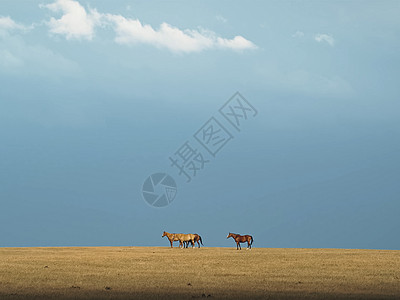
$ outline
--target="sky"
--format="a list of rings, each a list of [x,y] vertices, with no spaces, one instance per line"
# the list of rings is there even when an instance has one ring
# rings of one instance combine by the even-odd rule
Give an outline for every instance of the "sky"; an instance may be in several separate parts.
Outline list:
[[[225,238],[229,232],[253,235],[255,247],[400,249],[398,230],[400,226],[400,138],[400,3],[395,1],[175,1],[13,0],[1,0],[0,5],[0,201],[0,247],[38,246],[168,246],[169,242],[161,237],[163,231],[201,234],[205,246],[234,247],[234,242]]]

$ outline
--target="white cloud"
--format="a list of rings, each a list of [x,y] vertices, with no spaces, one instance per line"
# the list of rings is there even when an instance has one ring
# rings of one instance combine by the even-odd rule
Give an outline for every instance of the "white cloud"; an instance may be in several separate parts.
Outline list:
[[[222,16],[221,15],[217,15],[216,17],[217,21],[224,23],[227,23],[228,20]]]
[[[46,76],[47,72],[49,72],[54,76],[55,74],[60,75],[74,74],[75,76],[79,71],[79,67],[76,63],[65,58],[61,55],[54,52],[44,47],[36,45],[31,45],[25,42],[22,36],[18,34],[15,34],[15,31],[22,32],[26,32],[34,28],[34,24],[27,26],[17,23],[9,17],[0,16],[0,73],[13,74],[33,74]]]
[[[86,39],[91,40],[94,35],[94,30],[97,25],[100,25],[100,19],[101,15],[95,10],[89,10],[88,14],[86,10],[79,2],[71,0],[57,0],[56,2],[45,5],[41,5],[41,7],[45,7],[54,12],[63,12],[62,18],[56,19],[53,16],[48,23],[47,21],[51,33],[65,35],[67,39]]]
[[[241,36],[236,36],[232,39],[227,39],[218,37],[217,39],[217,43],[218,47],[234,49],[232,50],[238,50],[255,49],[258,47],[250,41]]]
[[[334,46],[335,42],[334,38],[330,35],[326,34],[316,34],[315,37],[314,37],[317,42],[327,42],[330,46]]]
[[[116,33],[115,41],[120,44],[146,44],[161,48],[166,48],[173,52],[197,52],[209,49],[227,49],[239,51],[257,48],[255,44],[241,36],[236,36],[232,39],[228,39],[217,36],[214,32],[200,29],[196,30],[187,29],[183,30],[164,22],[156,29],[149,25],[143,23],[137,19],[129,19],[120,15],[99,13],[95,10],[90,9],[87,11],[78,1],[70,0],[58,0],[54,3],[40,6],[49,9],[54,12],[62,12],[63,15],[58,19],[52,18],[47,23],[51,33],[63,35],[68,39],[84,39],[91,40],[94,36],[96,27],[110,26]]]
[[[0,28],[3,29],[11,29],[16,27],[18,25],[9,17],[5,17],[1,16],[0,19]]]
[[[0,73],[11,74],[31,75],[48,76],[55,78],[62,76],[77,76],[80,72],[80,68],[78,64],[47,48],[39,45],[30,45],[24,41],[23,36],[8,34],[6,35],[0,35]]]
[[[9,32],[10,31],[15,30],[26,31],[30,29],[30,28],[18,23],[13,20],[8,16],[6,17],[0,16],[0,35],[3,35]]]
[[[297,32],[293,34],[292,37],[295,38],[300,38],[304,37],[305,33],[304,35],[304,32],[300,31],[295,31]]]
[[[117,35],[115,39],[117,43],[124,44],[131,44],[140,43],[149,44],[161,48],[166,48],[174,52],[197,52],[208,49],[217,48],[222,48],[236,50],[254,49],[258,47],[250,41],[241,36],[237,36],[232,39],[227,39],[219,37],[212,31],[202,30],[182,30],[167,23],[162,23],[157,30],[149,25],[143,25],[140,20],[128,19],[120,15],[113,15],[109,14],[105,17],[113,23],[114,29]]]

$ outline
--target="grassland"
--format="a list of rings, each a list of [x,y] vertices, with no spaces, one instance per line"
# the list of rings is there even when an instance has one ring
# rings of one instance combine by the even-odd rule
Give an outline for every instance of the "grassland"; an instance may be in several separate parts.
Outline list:
[[[165,247],[96,247],[78,248],[0,248],[0,299],[132,299],[136,298],[149,299],[198,299],[202,298],[221,299],[244,298],[255,299],[400,299],[400,251],[319,249],[265,249],[255,248],[250,251],[237,251],[233,248],[172,249]]]

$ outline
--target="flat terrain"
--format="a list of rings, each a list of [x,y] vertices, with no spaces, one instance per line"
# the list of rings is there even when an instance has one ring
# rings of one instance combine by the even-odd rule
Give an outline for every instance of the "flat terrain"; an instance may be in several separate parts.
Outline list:
[[[0,299],[130,299],[134,298],[169,299],[225,298],[274,299],[400,299],[400,251],[319,249],[267,249],[255,248],[249,251],[230,248],[172,249],[165,247],[78,247],[76,248],[0,248]]]

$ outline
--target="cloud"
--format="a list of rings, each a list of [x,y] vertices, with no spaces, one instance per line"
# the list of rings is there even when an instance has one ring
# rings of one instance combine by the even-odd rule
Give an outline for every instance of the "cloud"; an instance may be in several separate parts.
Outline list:
[[[0,16],[0,29],[7,29],[5,30],[16,29],[24,30],[28,27],[26,27],[22,25],[17,23],[8,16],[6,17]]]
[[[62,18],[56,19],[53,16],[47,24],[51,33],[56,34],[65,35],[67,39],[84,39],[91,40],[94,36],[94,30],[97,25],[100,25],[100,21],[101,15],[95,10],[91,10],[87,11],[79,2],[71,0],[57,0],[56,2],[49,4],[40,6],[48,9],[54,12],[63,12]]]
[[[0,74],[20,74],[24,76],[27,75],[37,75],[47,77],[50,73],[51,78],[56,78],[62,76],[76,76],[80,74],[80,68],[78,64],[47,48],[39,45],[31,45],[24,41],[23,36],[8,34],[6,35],[0,35]]]
[[[69,60],[47,48],[37,45],[31,45],[25,42],[22,36],[14,33],[16,31],[25,33],[34,28],[34,24],[27,26],[18,23],[9,17],[0,16],[0,73],[9,74],[24,74],[22,75],[32,74],[46,76],[49,71],[53,75],[66,75],[71,74],[76,75],[80,70],[78,65],[74,62]]]
[[[330,35],[326,34],[316,34],[314,38],[317,42],[327,42],[330,46],[334,46],[335,42],[334,38]]]
[[[304,35],[304,32],[300,31],[296,31],[292,36],[294,38],[300,38],[304,37],[305,33]]]
[[[115,39],[117,43],[124,44],[131,44],[140,43],[152,45],[161,48],[166,48],[174,52],[197,52],[208,49],[216,48],[236,50],[241,51],[239,50],[253,49],[257,48],[255,44],[241,36],[236,36],[232,39],[227,39],[219,37],[212,31],[202,30],[189,30],[191,29],[182,30],[167,23],[162,23],[158,29],[154,29],[151,25],[144,25],[137,19],[128,19],[120,15],[113,15],[109,14],[105,16],[112,24],[117,35]]]
[[[227,23],[228,20],[222,16],[221,15],[217,15],[216,18],[216,20],[222,23]]]
[[[234,50],[238,50],[255,49],[258,47],[250,41],[241,36],[236,36],[232,39],[227,39],[218,37],[217,40],[217,47],[226,48],[228,48]]]
[[[144,24],[138,19],[129,19],[120,15],[99,13],[95,10],[91,9],[87,11],[79,2],[72,0],[57,0],[56,2],[41,6],[49,9],[54,12],[62,12],[63,15],[58,19],[52,18],[47,23],[51,33],[63,35],[68,39],[85,39],[90,40],[94,37],[96,27],[111,27],[116,34],[115,41],[119,44],[131,45],[136,44],[145,44],[161,48],[165,48],[173,52],[189,53],[202,51],[208,49],[228,49],[238,51],[258,48],[255,44],[241,36],[236,36],[232,39],[228,39],[220,37],[215,33],[211,31],[201,29],[197,30],[186,29],[182,30],[165,22],[160,25],[158,29],[154,29],[151,25]]]
[[[8,16],[7,17],[1,16],[0,17],[0,35],[4,35],[9,32],[14,30],[25,31],[29,30],[30,28],[18,23],[13,20]]]

